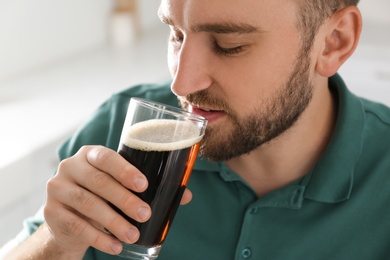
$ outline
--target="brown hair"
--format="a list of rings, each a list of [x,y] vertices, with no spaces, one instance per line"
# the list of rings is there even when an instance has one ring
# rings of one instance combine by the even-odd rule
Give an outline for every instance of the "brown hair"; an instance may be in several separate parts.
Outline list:
[[[298,28],[301,32],[302,38],[303,50],[302,51],[307,54],[310,51],[314,41],[314,39],[320,27],[326,19],[330,17],[334,13],[338,10],[350,6],[357,6],[360,0],[298,0]]]

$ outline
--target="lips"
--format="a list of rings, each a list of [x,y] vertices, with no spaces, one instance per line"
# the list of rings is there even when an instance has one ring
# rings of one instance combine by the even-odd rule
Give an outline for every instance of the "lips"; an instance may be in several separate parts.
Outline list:
[[[208,123],[210,123],[219,119],[225,116],[226,116],[226,112],[222,110],[219,110],[211,108],[206,107],[202,107],[191,105],[192,109],[192,112],[201,116],[202,116],[208,120]]]

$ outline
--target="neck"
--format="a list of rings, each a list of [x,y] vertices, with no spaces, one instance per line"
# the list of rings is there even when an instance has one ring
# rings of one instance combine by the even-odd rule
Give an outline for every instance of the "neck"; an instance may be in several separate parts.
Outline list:
[[[240,175],[253,189],[259,197],[284,186],[306,175],[314,166],[321,156],[327,145],[333,131],[336,119],[337,106],[335,99],[327,86],[327,80],[322,87],[317,89],[317,93],[314,94],[312,100],[307,108],[293,126],[278,137],[265,144],[248,154],[234,158],[226,162],[229,167]]]

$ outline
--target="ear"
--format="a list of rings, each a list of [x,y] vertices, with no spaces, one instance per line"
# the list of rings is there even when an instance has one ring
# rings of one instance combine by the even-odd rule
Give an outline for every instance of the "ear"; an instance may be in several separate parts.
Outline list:
[[[324,28],[325,32],[323,41],[322,48],[318,53],[319,56],[317,60],[316,71],[322,76],[329,77],[335,74],[343,63],[352,55],[357,46],[362,28],[362,20],[360,12],[356,6],[351,6],[340,10],[333,14],[326,23]]]

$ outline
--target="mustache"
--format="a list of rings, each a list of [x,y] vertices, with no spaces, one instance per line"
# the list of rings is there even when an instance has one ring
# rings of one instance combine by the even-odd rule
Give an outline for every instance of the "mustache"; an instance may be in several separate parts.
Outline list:
[[[189,103],[201,107],[209,107],[215,110],[222,110],[228,113],[231,111],[227,103],[223,100],[210,93],[209,89],[205,89],[188,95],[184,97],[178,97],[181,102],[181,103],[186,105],[187,107]]]

